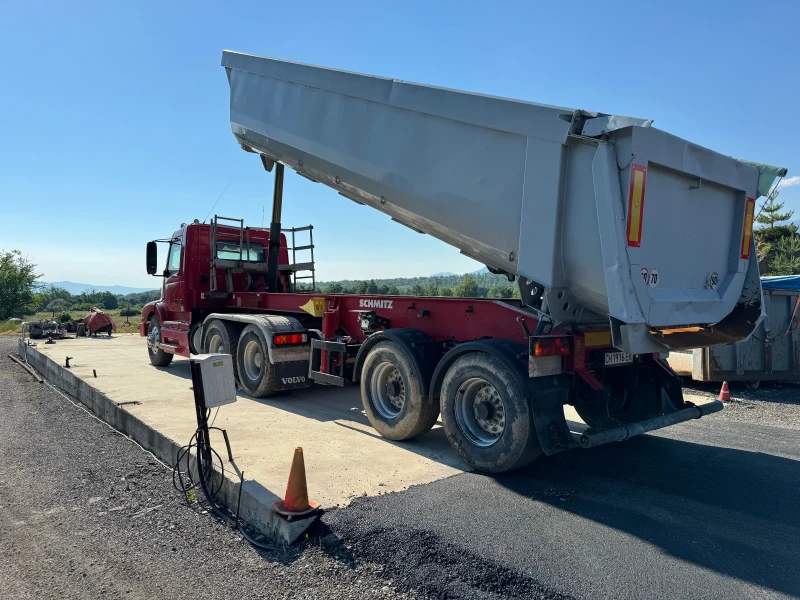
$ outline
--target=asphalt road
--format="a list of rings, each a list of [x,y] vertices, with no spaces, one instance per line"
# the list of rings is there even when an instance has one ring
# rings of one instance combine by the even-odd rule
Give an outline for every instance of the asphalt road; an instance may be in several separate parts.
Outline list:
[[[39,385],[4,356],[14,347],[12,340],[0,338],[0,565],[0,588],[8,598],[235,598],[548,598],[745,598],[800,597],[800,430],[781,426],[782,415],[770,417],[769,395],[757,410],[743,407],[619,444],[547,457],[518,473],[496,477],[467,473],[393,494],[356,500],[349,508],[329,512],[299,546],[272,552],[256,552],[234,532],[186,505],[171,485],[170,472],[141,450],[44,385]],[[800,402],[790,394],[781,395],[784,412]]]
[[[546,585],[549,590],[580,598],[780,598],[800,595],[800,431],[711,417],[618,444],[564,453],[537,462],[523,471],[498,477],[464,474],[393,495],[361,500],[346,510],[326,515],[327,524],[361,555],[401,570],[405,564],[417,564],[418,547],[424,549],[423,560],[427,560],[429,547],[448,547],[436,565],[427,565],[431,574],[451,569],[450,559],[467,552],[515,577]],[[399,541],[412,540],[410,548]],[[425,590],[426,579],[417,582]]]

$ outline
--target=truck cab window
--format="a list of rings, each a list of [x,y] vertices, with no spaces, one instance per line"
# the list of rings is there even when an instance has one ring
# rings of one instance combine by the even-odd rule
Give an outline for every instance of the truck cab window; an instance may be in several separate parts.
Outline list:
[[[236,241],[217,241],[217,258],[229,260],[242,260],[250,262],[265,262],[265,249],[263,243],[250,242],[248,247],[246,244],[241,247],[241,255],[238,240]]]
[[[181,254],[181,244],[177,242],[173,242],[170,246],[166,269],[169,276],[177,274],[180,268]]]

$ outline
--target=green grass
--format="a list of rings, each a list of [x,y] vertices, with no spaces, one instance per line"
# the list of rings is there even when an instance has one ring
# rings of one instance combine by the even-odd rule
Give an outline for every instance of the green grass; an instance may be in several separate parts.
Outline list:
[[[138,332],[138,326],[140,319],[140,315],[126,317],[119,315],[119,309],[103,311],[110,317],[117,327],[117,333],[134,333]],[[0,323],[0,335],[18,335],[21,331],[21,323],[17,322],[12,322],[4,321]],[[26,322],[44,319],[52,319],[52,312],[39,312],[34,315],[23,317]],[[72,319],[76,319],[86,317],[87,311],[68,311]],[[125,324],[127,320],[130,324]]]

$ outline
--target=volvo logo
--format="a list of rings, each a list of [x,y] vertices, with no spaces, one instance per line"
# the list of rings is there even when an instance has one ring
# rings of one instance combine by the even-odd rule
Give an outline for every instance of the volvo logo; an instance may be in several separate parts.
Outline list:
[[[281,378],[281,380],[284,385],[291,384],[306,383],[306,376],[296,376],[292,377]]]

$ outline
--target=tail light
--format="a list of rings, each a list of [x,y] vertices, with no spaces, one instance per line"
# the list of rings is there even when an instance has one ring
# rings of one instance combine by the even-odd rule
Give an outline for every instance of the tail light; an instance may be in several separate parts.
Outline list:
[[[274,345],[284,345],[299,344],[307,342],[308,338],[307,333],[292,333],[288,334],[278,334],[274,335],[273,339]]]
[[[570,355],[571,351],[571,339],[568,337],[560,337],[554,336],[552,337],[540,337],[534,338],[532,351],[531,354],[536,357],[559,356],[563,356]]]

